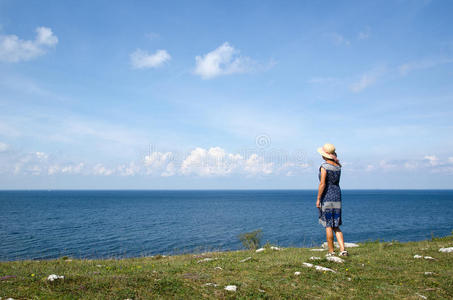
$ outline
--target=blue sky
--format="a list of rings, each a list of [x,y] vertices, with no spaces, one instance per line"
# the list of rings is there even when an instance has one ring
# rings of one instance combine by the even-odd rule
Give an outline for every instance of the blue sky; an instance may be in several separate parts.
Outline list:
[[[317,172],[321,159],[316,149],[327,142],[333,143],[343,164],[342,188],[453,188],[453,26],[451,1],[190,1],[8,1],[0,0],[0,188],[5,189],[87,189],[286,188],[317,189]]]

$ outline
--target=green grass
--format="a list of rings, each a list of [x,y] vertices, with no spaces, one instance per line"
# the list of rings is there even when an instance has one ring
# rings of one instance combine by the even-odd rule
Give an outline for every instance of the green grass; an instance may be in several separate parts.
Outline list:
[[[360,244],[360,248],[349,248],[350,255],[344,264],[329,262],[324,259],[313,262],[308,259],[312,256],[324,256],[325,252],[312,252],[307,248],[286,248],[280,251],[267,250],[258,254],[251,251],[215,252],[195,255],[191,254],[165,257],[160,256],[128,259],[94,260],[65,259],[34,261],[0,262],[0,276],[16,276],[0,280],[0,298],[5,299],[11,297],[15,299],[147,299],[164,298],[181,299],[194,298],[257,299],[261,298],[334,299],[354,298],[361,299],[422,299],[418,294],[425,296],[429,299],[453,299],[453,253],[439,253],[439,247],[453,247],[453,236],[426,241],[403,243],[371,242]],[[322,272],[301,266],[303,262],[309,262],[334,269],[338,273]],[[50,282],[45,279],[51,274],[64,275],[64,280]],[[414,259],[414,254],[434,257],[436,260]],[[224,291],[225,285],[237,285],[237,292]],[[207,256],[216,260],[197,263]],[[253,257],[244,263],[239,261],[248,257]],[[214,283],[218,286],[206,286],[205,283]],[[300,271],[301,275],[295,276],[294,271]],[[425,275],[424,272],[433,272],[433,275]]]

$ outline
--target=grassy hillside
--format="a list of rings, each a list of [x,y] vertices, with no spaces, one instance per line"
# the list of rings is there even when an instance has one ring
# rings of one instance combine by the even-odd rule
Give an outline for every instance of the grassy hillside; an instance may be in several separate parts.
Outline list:
[[[63,259],[39,261],[0,262],[0,296],[3,300],[9,297],[16,299],[138,299],[165,298],[261,298],[336,299],[353,298],[364,299],[373,298],[392,299],[453,299],[453,253],[440,253],[439,247],[453,247],[453,236],[426,241],[405,243],[371,242],[362,244],[357,248],[349,248],[350,255],[343,264],[328,261],[324,258],[325,252],[314,252],[307,248],[286,248],[279,251],[267,249],[259,253],[248,251],[220,252],[163,257],[159,256],[129,259],[95,260]],[[336,273],[303,266],[303,261],[333,269]],[[63,275],[65,279],[58,279],[52,282],[46,279],[51,274]],[[237,285],[236,292],[224,290],[227,285]],[[413,258],[417,255],[430,256],[435,259]],[[323,258],[315,261],[310,260],[311,255]]]

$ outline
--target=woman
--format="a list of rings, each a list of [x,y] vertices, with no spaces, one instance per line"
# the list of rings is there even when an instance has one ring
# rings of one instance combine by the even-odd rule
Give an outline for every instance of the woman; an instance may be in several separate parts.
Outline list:
[[[320,182],[318,192],[316,206],[319,210],[319,223],[325,227],[326,231],[326,237],[329,251],[328,256],[334,255],[333,231],[334,232],[340,247],[340,256],[347,256],[348,252],[345,250],[344,243],[343,234],[339,227],[342,223],[341,214],[341,190],[339,186],[341,171],[341,165],[336,154],[334,145],[330,144],[325,144],[324,146],[318,149],[318,151],[322,156],[325,161],[319,168],[319,178]]]

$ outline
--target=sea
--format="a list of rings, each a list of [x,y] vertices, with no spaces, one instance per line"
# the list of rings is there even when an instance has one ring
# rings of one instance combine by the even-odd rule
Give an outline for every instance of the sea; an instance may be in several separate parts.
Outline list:
[[[73,190],[41,191],[0,191],[0,261],[53,259],[64,256],[87,259],[136,257],[233,250],[244,249],[238,237],[242,233],[258,230],[262,231],[261,244],[269,243],[283,247],[306,247],[319,246],[325,239],[325,230],[318,222],[318,211],[315,206],[317,190],[102,190],[90,191]],[[415,241],[450,235],[453,229],[453,190],[342,190],[342,231],[347,242],[384,241]]]

